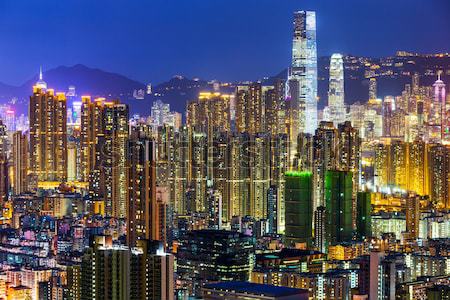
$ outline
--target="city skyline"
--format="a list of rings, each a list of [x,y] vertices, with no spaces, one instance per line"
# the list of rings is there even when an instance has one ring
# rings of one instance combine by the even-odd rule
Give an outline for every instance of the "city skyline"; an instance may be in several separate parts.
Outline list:
[[[377,57],[391,55],[400,50],[423,53],[450,52],[449,46],[441,36],[445,36],[450,25],[445,13],[450,4],[443,0],[436,0],[423,5],[419,0],[412,3],[390,2],[373,4],[350,1],[343,3],[328,1],[312,4],[307,2],[285,1],[276,4],[272,1],[259,2],[256,7],[252,1],[240,2],[236,11],[233,2],[218,1],[213,3],[198,1],[177,4],[158,1],[152,4],[136,1],[124,7],[117,1],[110,1],[106,4],[69,1],[63,3],[23,1],[19,3],[3,3],[0,10],[1,21],[4,28],[2,39],[5,47],[0,48],[0,62],[9,73],[0,73],[0,82],[16,85],[32,77],[41,64],[46,70],[61,65],[83,64],[123,74],[143,82],[160,82],[176,74],[224,81],[251,80],[278,72],[289,65],[290,52],[282,45],[288,42],[292,20],[288,17],[291,11],[302,10],[314,10],[318,12],[318,56],[340,53]],[[54,41],[54,46],[44,50],[26,51],[25,43],[36,44],[43,41]],[[203,22],[214,24],[214,26],[203,26]],[[235,57],[247,64],[237,63]],[[52,21],[39,22],[41,18]],[[415,22],[422,18],[427,22]],[[169,23],[170,15],[175,20]],[[388,9],[380,9],[387,5]],[[99,44],[98,36],[102,37]]]
[[[320,20],[335,21],[328,15],[307,6],[290,11],[289,41],[274,44],[290,51],[287,70],[269,78],[230,82],[175,76],[163,84],[140,83],[120,75],[78,65],[40,72],[33,79],[18,87],[0,86],[0,129],[0,299],[11,300],[217,300],[221,299],[286,300],[438,300],[450,298],[450,95],[450,54],[437,51],[433,54],[397,51],[395,55],[378,59],[345,55],[339,50],[326,57],[318,57],[318,48],[325,37]],[[115,63],[128,61],[129,52],[114,56],[124,48],[113,48],[104,58],[116,58]],[[187,46],[219,58],[225,53],[199,44]],[[182,46],[172,60],[193,63]],[[242,61],[233,58],[253,72],[257,70],[250,59]],[[186,42],[190,36],[175,35],[176,42]],[[258,47],[257,32],[249,37],[253,45]],[[145,48],[145,43],[132,45],[136,53]],[[42,34],[48,17],[35,28]],[[108,36],[95,31],[99,43]],[[204,68],[215,71],[218,65],[209,64]],[[260,61],[265,68],[276,61]],[[205,24],[206,17],[189,25]],[[135,3],[123,6],[126,11],[135,7]],[[271,20],[258,16],[261,25]],[[133,22],[119,27],[126,32]],[[164,29],[179,25],[178,19]],[[55,43],[41,46],[50,50]],[[132,17],[141,16],[144,7]],[[76,10],[67,14],[76,18]],[[241,77],[241,69],[232,70]],[[83,25],[77,33],[84,34]]]

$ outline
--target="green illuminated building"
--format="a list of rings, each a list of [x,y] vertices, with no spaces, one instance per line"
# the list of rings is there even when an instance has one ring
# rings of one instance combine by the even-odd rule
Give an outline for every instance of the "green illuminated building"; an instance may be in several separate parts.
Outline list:
[[[363,240],[371,236],[371,211],[372,213],[371,204],[371,192],[359,192],[357,195],[357,228],[358,238]]]
[[[286,225],[285,236],[287,245],[292,245],[296,243],[307,243],[307,245],[311,245],[312,239],[312,223],[313,219],[312,202],[312,172],[287,172],[285,175],[285,219]]]
[[[327,246],[350,241],[352,238],[352,190],[353,186],[352,179],[353,176],[351,172],[337,171],[327,171],[325,175],[325,187],[324,191],[327,215],[326,218],[326,226]]]

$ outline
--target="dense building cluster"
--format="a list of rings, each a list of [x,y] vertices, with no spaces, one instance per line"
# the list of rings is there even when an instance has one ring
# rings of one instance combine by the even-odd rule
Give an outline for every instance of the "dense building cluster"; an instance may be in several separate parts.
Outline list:
[[[415,73],[401,95],[378,98],[377,73],[368,74],[367,100],[357,104],[345,105],[344,61],[352,58],[333,53],[330,60],[328,102],[324,109],[318,109],[316,23],[315,12],[301,11],[294,14],[292,61],[287,77],[240,83],[214,84],[186,104],[185,119],[162,101],[155,101],[147,114],[130,116],[128,106],[119,101],[77,95],[74,86],[66,93],[58,93],[48,87],[41,74],[30,96],[28,130],[0,116],[0,203],[2,207],[0,223],[0,299],[186,299],[193,297],[208,299],[445,299],[450,295],[450,196],[449,183],[450,161],[450,99],[439,68],[433,70],[438,80],[432,86],[420,85],[420,73]]]

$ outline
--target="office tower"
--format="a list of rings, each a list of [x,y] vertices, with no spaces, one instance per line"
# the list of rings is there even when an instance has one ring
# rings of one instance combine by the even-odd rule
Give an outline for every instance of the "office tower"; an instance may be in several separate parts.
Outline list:
[[[273,87],[265,90],[263,95],[264,99],[265,111],[265,132],[267,132],[274,136],[278,134],[284,134],[286,131],[285,99],[285,81],[280,79],[276,79],[274,83]]]
[[[369,100],[376,100],[377,98],[377,79],[375,78],[370,78],[369,83]]]
[[[357,222],[356,220],[358,239],[364,240],[370,237],[372,233],[371,224],[371,215],[372,211],[371,204],[371,192],[358,192],[357,197]]]
[[[82,168],[81,180],[89,179],[89,191],[92,198],[104,202],[106,213],[107,215],[119,218],[125,218],[127,211],[126,205],[128,202],[127,192],[128,188],[127,173],[127,143],[129,134],[128,129],[128,106],[114,101],[106,101],[102,98],[98,98],[92,104],[89,97],[83,97],[80,137],[81,152],[80,157]]]
[[[448,184],[449,162],[449,150],[444,146],[439,144],[437,145],[430,145],[428,153],[428,177],[429,193],[431,200],[436,207],[441,208],[450,208],[449,199]]]
[[[382,106],[382,110],[383,130],[383,136],[387,137],[391,137],[392,131],[391,133],[392,127],[393,113],[395,109],[395,103],[393,97],[389,96],[387,96],[386,98],[385,96]]]
[[[421,140],[416,140],[413,142],[408,144],[408,190],[413,191],[419,195],[425,195],[426,179],[425,175],[427,170],[426,169],[426,144]]]
[[[343,56],[340,54],[334,54],[331,56],[330,65],[329,85],[328,96],[328,106],[324,111],[327,115],[326,120],[334,123],[335,127],[342,123],[346,120],[346,109],[344,101],[345,100],[344,83],[344,69]]]
[[[254,238],[236,232],[220,230],[195,230],[188,232],[180,238],[177,253],[177,272],[179,279],[188,290],[190,295],[199,295],[200,289],[205,283],[213,281],[248,281],[250,277],[250,273],[253,267],[254,253]]]
[[[199,132],[208,132],[211,130],[218,130],[226,132],[231,130],[231,113],[230,109],[231,99],[231,95],[217,93],[201,92],[197,100],[188,103],[186,114],[186,123],[188,127]]]
[[[278,233],[284,233],[285,227],[285,203],[284,196],[285,178],[284,174],[285,174],[289,167],[289,155],[288,157],[289,149],[289,142],[287,134],[280,134],[272,136],[271,143],[270,174],[270,178],[271,186],[276,187],[276,201],[275,205],[276,209],[276,218],[277,222],[276,226]]]
[[[352,238],[353,231],[352,208],[352,191],[353,185],[352,178],[353,174],[350,172],[340,171],[327,171],[325,177],[325,207],[327,212],[326,231],[327,240],[326,245],[335,245],[344,242],[349,242]]]
[[[47,85],[42,79],[42,72],[39,81],[33,86],[33,94],[30,98],[29,114],[30,126],[30,170],[33,177],[35,187],[37,182],[63,182],[67,181],[67,122],[66,99],[64,93],[57,93],[56,95],[52,89],[47,89]]]
[[[157,127],[162,126],[165,122],[166,119],[170,112],[170,104],[164,103],[160,100],[158,100],[154,102],[151,108],[151,113],[150,115],[152,119],[153,125]]]
[[[131,247],[135,247],[138,240],[158,239],[159,235],[159,224],[157,216],[156,185],[156,173],[155,144],[152,139],[141,132],[134,132],[128,143],[128,158],[129,164],[128,179],[127,232],[127,244]]]
[[[326,241],[327,243],[326,230],[326,208],[322,206],[318,206],[314,213],[314,245],[317,250],[323,253],[327,253],[327,246]]]
[[[443,140],[448,140],[448,134],[445,130],[449,127],[447,120],[446,101],[446,94],[445,83],[441,79],[441,74],[439,71],[437,81],[433,84],[434,92],[434,97],[431,103],[430,110],[428,116],[428,137],[430,142],[440,143]]]
[[[289,74],[289,91],[288,91],[290,107],[290,121],[291,139],[295,144],[298,133],[303,132],[313,134],[317,127],[317,56],[316,33],[316,16],[315,12],[309,11],[299,11],[294,13],[294,25],[292,55],[292,63]]]
[[[257,220],[267,218],[267,194],[270,184],[270,136],[266,134],[258,134],[251,137],[249,146],[250,162],[250,216],[254,217]]]
[[[247,146],[250,144],[250,136],[246,133],[239,133],[234,135],[230,136],[229,147],[229,179],[228,177],[230,196],[230,212],[232,216],[241,216],[250,215],[250,147]]]
[[[298,243],[304,243],[311,246],[312,238],[312,225],[313,219],[312,194],[313,190],[312,183],[313,175],[309,172],[287,172],[285,176],[285,234],[286,244],[291,245]]]
[[[338,132],[331,122],[321,122],[314,136],[313,159],[313,179],[314,189],[313,206],[314,210],[319,206],[325,206],[324,193],[325,172],[328,170],[335,170],[339,161],[337,156],[338,154]]]
[[[27,136],[20,131],[16,131],[13,135],[13,145],[12,149],[13,161],[13,194],[18,195],[27,191],[28,189],[28,140]]]
[[[164,252],[160,243],[156,241],[140,240],[138,242],[137,248],[113,245],[111,237],[103,236],[96,236],[92,245],[84,254],[82,258],[81,271],[81,300],[94,299],[94,300],[107,299],[130,300],[157,299],[174,299],[173,256]]]
[[[406,219],[406,230],[408,238],[414,240],[419,237],[419,232],[420,210],[420,197],[415,194],[409,194],[406,199],[406,213],[405,211]]]

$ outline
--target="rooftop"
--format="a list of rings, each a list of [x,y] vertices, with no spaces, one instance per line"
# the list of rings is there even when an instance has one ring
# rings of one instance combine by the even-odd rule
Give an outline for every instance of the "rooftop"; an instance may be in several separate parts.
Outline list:
[[[206,289],[224,290],[236,292],[240,293],[244,293],[262,295],[273,297],[281,297],[295,295],[308,295],[308,291],[303,289],[290,288],[286,287],[281,287],[270,285],[236,281],[232,281],[228,282],[222,282],[204,285]]]

